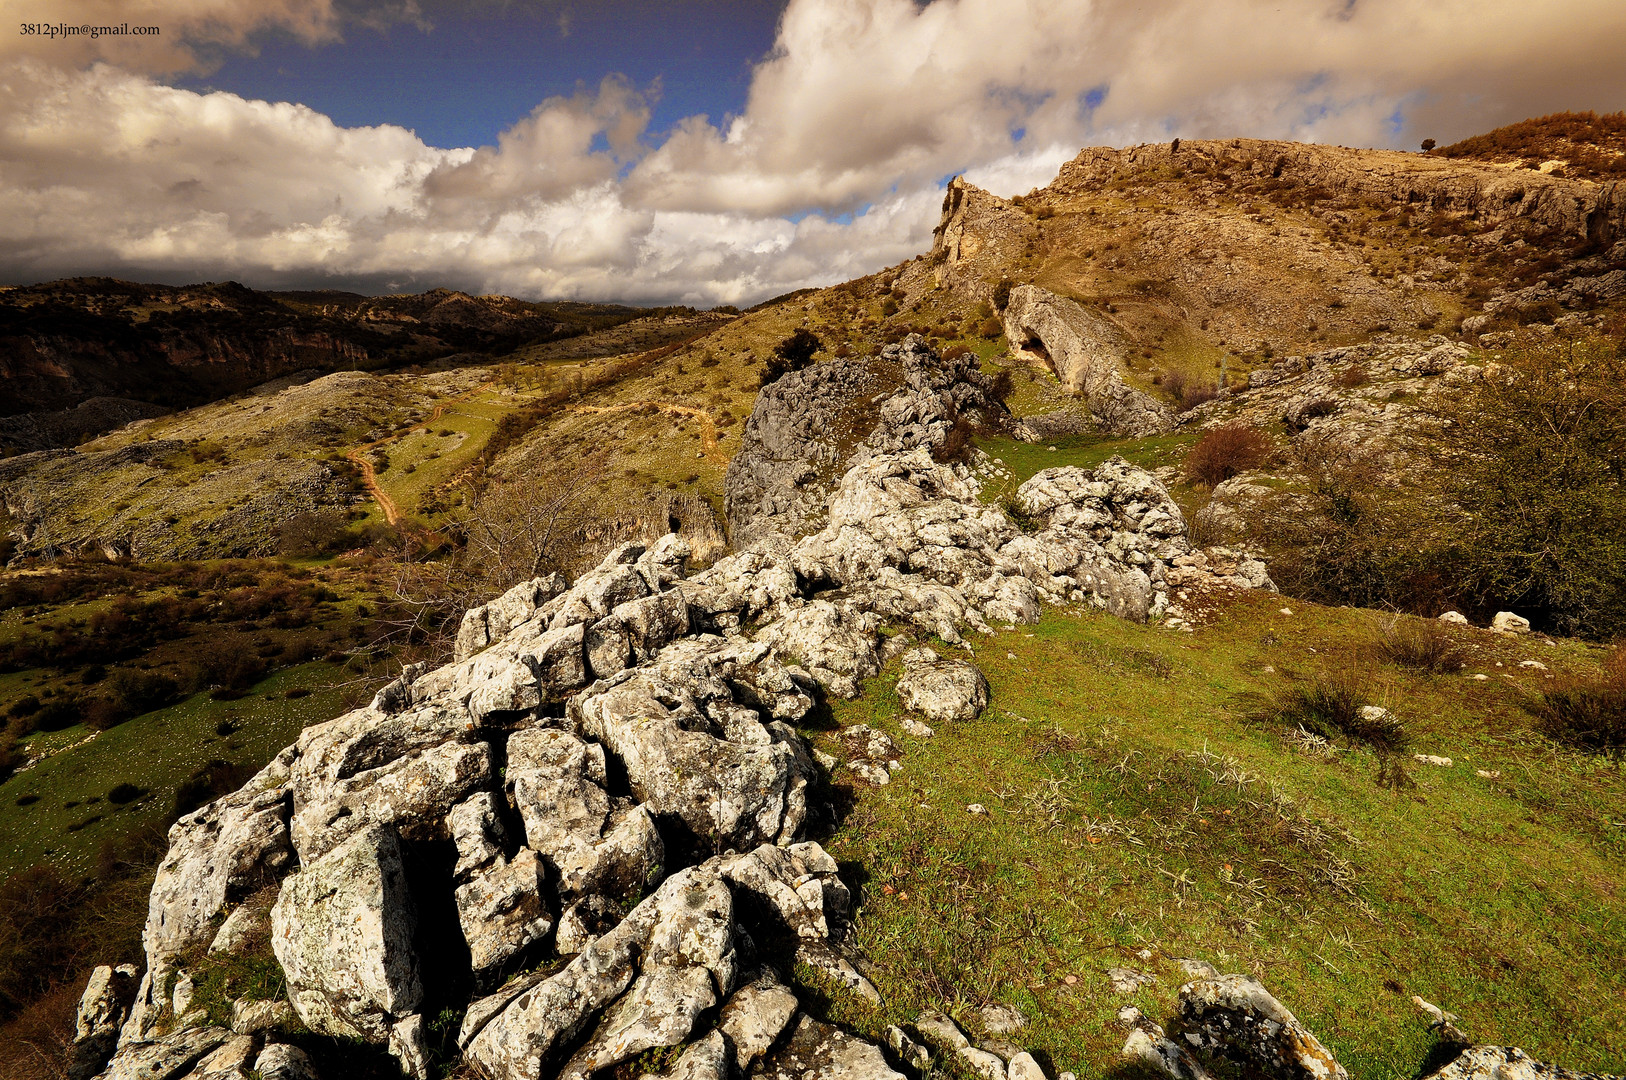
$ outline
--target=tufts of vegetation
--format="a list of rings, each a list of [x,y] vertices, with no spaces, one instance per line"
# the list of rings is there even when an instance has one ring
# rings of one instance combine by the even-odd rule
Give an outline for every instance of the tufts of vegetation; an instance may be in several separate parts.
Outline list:
[[[1467,654],[1445,625],[1433,620],[1397,619],[1386,627],[1376,643],[1376,651],[1383,660],[1411,670],[1431,674],[1446,674],[1460,670],[1466,664]]]
[[[1188,453],[1185,464],[1187,473],[1193,482],[1211,487],[1264,464],[1272,457],[1273,448],[1267,436],[1257,428],[1246,424],[1233,424],[1208,431]]]
[[[1572,680],[1543,694],[1532,708],[1544,732],[1555,741],[1590,752],[1606,754],[1618,758],[1626,755],[1626,646],[1617,646],[1599,673],[1589,678]]]
[[[1561,112],[1526,120],[1460,141],[1435,151],[1439,156],[1501,162],[1520,160],[1532,168],[1550,159],[1565,162],[1563,175],[1588,179],[1617,178],[1626,173],[1626,112],[1600,114],[1589,112]]]
[[[1365,680],[1351,673],[1321,675],[1308,682],[1287,684],[1267,694],[1246,698],[1246,717],[1253,722],[1291,732],[1301,731],[1329,740],[1340,740],[1369,748],[1381,754],[1401,753],[1409,746],[1409,736],[1399,719],[1387,709],[1371,705],[1372,692]]]

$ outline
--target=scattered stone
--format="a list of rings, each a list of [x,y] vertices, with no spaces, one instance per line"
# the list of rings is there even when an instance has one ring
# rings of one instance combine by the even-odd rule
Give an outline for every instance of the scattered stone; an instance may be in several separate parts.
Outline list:
[[[1144,986],[1156,984],[1157,980],[1155,974],[1117,967],[1106,970],[1106,974],[1112,991],[1117,994],[1133,994]]]
[[[285,1044],[272,1044],[265,1047],[256,1059],[254,1067],[262,1080],[319,1080],[318,1075],[305,1052],[297,1047]]]
[[[1027,1021],[1020,1011],[1010,1005],[1000,1004],[988,1004],[978,1010],[984,1031],[991,1035],[1005,1035],[1014,1033],[1026,1026]]]
[[[1541,671],[1545,671],[1549,669],[1544,663],[1532,659],[1519,662],[1519,667]]]
[[[883,1034],[884,1043],[898,1061],[906,1068],[917,1075],[926,1072],[933,1064],[933,1057],[927,1048],[911,1039],[909,1035],[896,1025],[888,1025]]]
[[[773,1045],[798,1010],[797,997],[768,973],[763,973],[738,991],[724,1004],[719,1017],[718,1030],[727,1036],[733,1049],[735,1066],[742,1075],[748,1073],[752,1065]]]
[[[1453,610],[1444,613],[1438,616],[1439,621],[1450,624],[1459,625],[1468,625],[1469,621],[1465,616]]]
[[[1476,769],[1476,776],[1483,779],[1500,779],[1502,775],[1501,770],[1492,770]]]
[[[267,1000],[255,1001],[240,999],[233,1003],[231,1029],[234,1034],[251,1035],[287,1025],[296,1017],[291,1005],[285,1000]]]
[[[919,738],[928,738],[933,737],[935,733],[933,728],[913,718],[906,717],[901,720],[901,725],[906,733]]]
[[[1475,1046],[1464,1050],[1458,1057],[1428,1076],[1424,1080],[1620,1080],[1620,1078],[1576,1071],[1537,1061],[1517,1047]]]
[[[1219,978],[1219,972],[1208,962],[1196,959],[1178,958],[1175,962],[1188,977],[1195,979],[1210,980]]]
[[[989,812],[981,803],[974,803],[967,806],[967,812],[973,815],[985,815]]]
[[[1449,767],[1453,765],[1452,758],[1428,754],[1417,753],[1413,755],[1414,760],[1422,764],[1437,767]]]
[[[1031,1055],[1024,1051],[1019,1051],[1010,1057],[1007,1068],[1009,1080],[1047,1080],[1042,1069]]]
[[[834,1027],[819,1022],[804,1014],[799,1019],[789,1040],[762,1063],[755,1075],[763,1080],[905,1080],[888,1065],[879,1047],[847,1034]]]
[[[1530,632],[1531,625],[1529,620],[1510,612],[1499,612],[1493,617],[1491,628],[1495,631],[1510,634],[1525,634]]]
[[[254,943],[269,934],[269,910],[259,905],[243,904],[234,909],[221,925],[208,949],[210,955],[242,953]]]

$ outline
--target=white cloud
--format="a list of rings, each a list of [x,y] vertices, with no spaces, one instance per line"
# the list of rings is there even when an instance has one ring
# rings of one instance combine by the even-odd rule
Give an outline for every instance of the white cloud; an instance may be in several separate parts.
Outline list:
[[[1626,106],[1626,6],[1615,0],[1433,0],[934,0],[790,0],[772,54],[758,66],[741,116],[688,119],[660,138],[650,135],[647,100],[621,78],[540,104],[487,148],[435,149],[396,126],[346,129],[302,106],[175,90],[157,76],[206,64],[210,49],[251,46],[254,33],[273,25],[313,43],[339,35],[349,17],[327,0],[64,0],[53,5],[53,19],[162,24],[162,43],[126,38],[45,42],[7,35],[0,49],[0,272],[13,281],[88,271],[173,279],[234,276],[256,284],[405,281],[411,288],[443,284],[528,295],[742,303],[801,286],[844,280],[924,250],[937,217],[941,178],[959,172],[1003,195],[1042,185],[1081,145],[1240,135],[1410,147],[1425,134],[1445,141],[1544,110]],[[368,18],[422,19],[417,5],[376,8]]]

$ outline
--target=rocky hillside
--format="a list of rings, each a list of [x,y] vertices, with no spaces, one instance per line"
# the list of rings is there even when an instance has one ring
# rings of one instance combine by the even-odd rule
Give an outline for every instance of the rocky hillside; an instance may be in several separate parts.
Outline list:
[[[519,344],[570,336],[600,326],[637,317],[639,311],[609,305],[528,303],[505,297],[477,297],[442,289],[420,295],[369,297],[343,293],[264,293],[232,283],[168,287],[102,279],[72,279],[0,290],[0,395],[6,415],[69,409],[96,397],[128,399],[168,407],[196,405],[299,370],[373,369],[461,353],[506,353]],[[11,451],[41,449],[46,438],[88,434],[82,427],[59,433],[60,422],[7,428]]]

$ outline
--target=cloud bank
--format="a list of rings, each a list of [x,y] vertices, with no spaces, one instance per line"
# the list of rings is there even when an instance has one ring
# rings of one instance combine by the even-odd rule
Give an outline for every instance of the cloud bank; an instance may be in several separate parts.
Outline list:
[[[56,6],[60,22],[159,23],[163,39],[7,37],[0,49],[0,276],[15,282],[88,272],[175,280],[232,277],[256,285],[419,289],[442,285],[540,298],[621,298],[647,302],[746,303],[800,286],[840,281],[915,255],[929,243],[945,177],[958,172],[1005,195],[1044,183],[1083,145],[1242,135],[1372,146],[1413,146],[1425,135],[1445,141],[1543,111],[1626,106],[1626,7],[1615,0],[1433,0],[1078,0],[790,0],[740,116],[688,118],[666,133],[650,132],[648,93],[611,74],[598,86],[544,101],[486,148],[434,148],[398,126],[344,128],[306,107],[170,88],[164,76],[206,68],[212,49],[249,47],[269,27],[314,44],[342,34],[350,16],[327,0],[82,0]],[[414,18],[412,4],[368,17]]]

